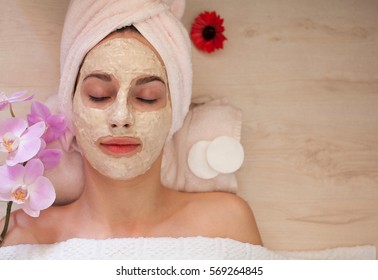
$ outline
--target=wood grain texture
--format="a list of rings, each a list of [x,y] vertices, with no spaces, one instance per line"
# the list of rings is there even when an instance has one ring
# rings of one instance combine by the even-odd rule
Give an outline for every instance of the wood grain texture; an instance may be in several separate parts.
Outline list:
[[[286,1],[274,0],[259,1],[255,0],[188,0],[183,22],[188,29],[194,18],[204,10],[216,10],[225,20],[227,41],[223,50],[208,55],[193,48],[194,84],[194,96],[207,95],[227,97],[232,104],[243,110],[242,142],[246,153],[245,163],[238,173],[240,195],[246,199],[253,208],[265,245],[272,249],[295,250],[322,249],[330,247],[369,244],[378,244],[378,2],[374,0],[333,0],[329,1],[291,0]],[[68,1],[28,0],[9,1],[0,0],[0,90],[7,92],[28,88],[41,100],[57,90],[59,70],[59,38]],[[22,107],[18,114],[27,114]]]

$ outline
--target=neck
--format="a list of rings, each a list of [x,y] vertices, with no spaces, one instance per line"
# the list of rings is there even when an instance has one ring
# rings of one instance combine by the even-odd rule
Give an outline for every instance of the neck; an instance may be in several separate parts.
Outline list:
[[[114,232],[117,228],[128,229],[130,232],[139,230],[141,226],[149,225],[159,217],[159,211],[165,207],[163,201],[166,190],[161,183],[160,178],[161,156],[159,158],[146,173],[130,180],[124,181],[114,180],[101,174],[96,170],[85,160],[84,163],[84,170],[86,179],[84,192],[77,202],[77,206],[80,207],[81,213],[87,217],[89,222],[107,228],[110,232]]]

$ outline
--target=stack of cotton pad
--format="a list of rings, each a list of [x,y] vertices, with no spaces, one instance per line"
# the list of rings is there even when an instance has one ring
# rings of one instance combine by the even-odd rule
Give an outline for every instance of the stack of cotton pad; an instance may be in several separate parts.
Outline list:
[[[220,136],[211,141],[197,141],[191,148],[188,155],[188,165],[192,173],[196,176],[203,179],[211,179],[221,174],[228,174],[233,173],[241,167],[244,159],[244,151],[242,146],[238,140],[230,136]]]

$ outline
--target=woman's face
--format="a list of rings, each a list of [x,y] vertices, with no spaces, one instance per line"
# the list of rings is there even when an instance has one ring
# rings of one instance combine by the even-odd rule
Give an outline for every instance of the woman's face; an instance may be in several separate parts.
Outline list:
[[[171,109],[166,71],[161,60],[156,53],[140,35],[135,33],[126,32],[113,34],[90,51],[87,55],[81,68],[73,102],[73,122],[75,127],[77,140],[84,156],[93,167],[105,176],[120,180],[127,180],[145,173],[157,159],[161,153],[171,126]]]

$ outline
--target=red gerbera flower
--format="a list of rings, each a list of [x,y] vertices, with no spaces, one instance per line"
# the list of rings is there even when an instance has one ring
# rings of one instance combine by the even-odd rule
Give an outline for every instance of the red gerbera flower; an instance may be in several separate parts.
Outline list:
[[[214,11],[210,12],[206,11],[196,17],[191,29],[190,35],[193,42],[198,49],[211,53],[217,49],[223,49],[223,42],[228,39],[223,35],[224,30],[223,23],[224,20]]]

